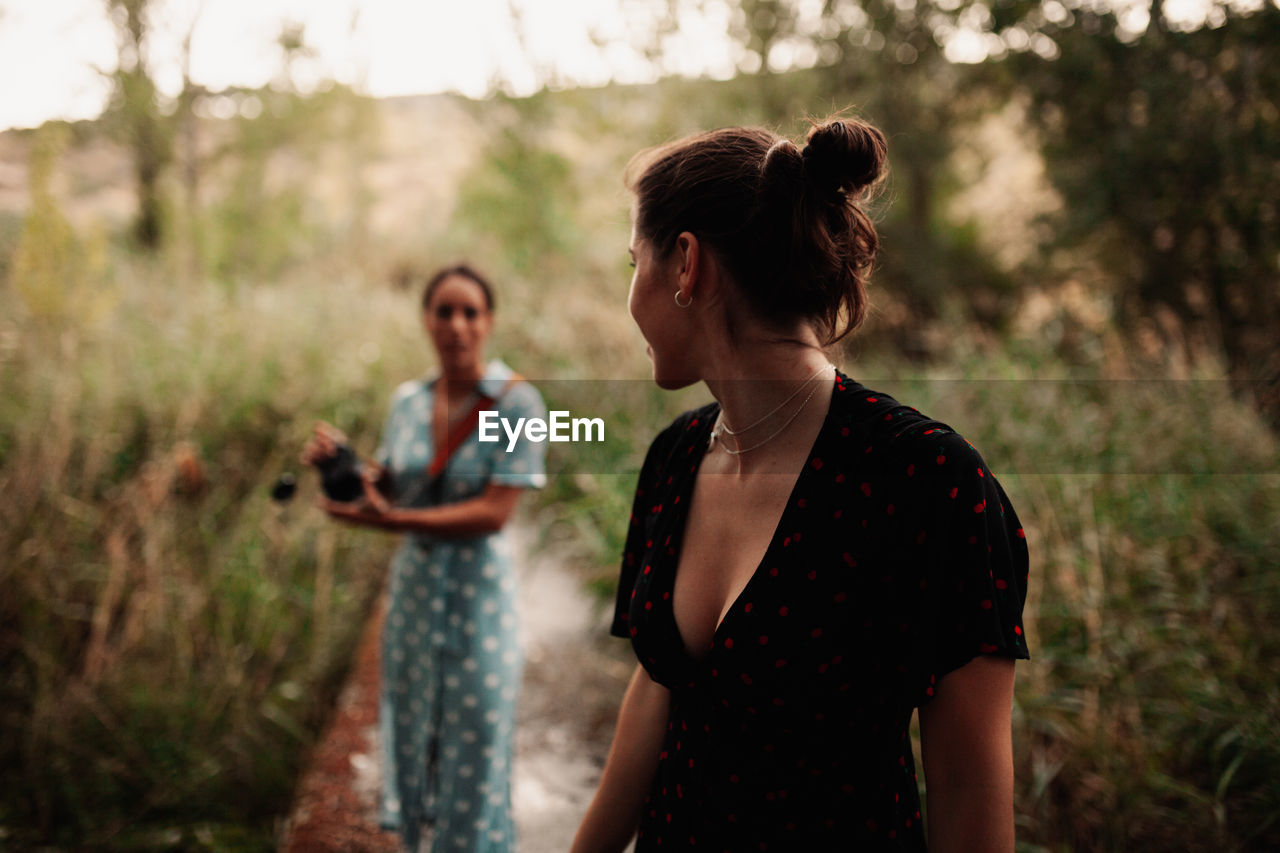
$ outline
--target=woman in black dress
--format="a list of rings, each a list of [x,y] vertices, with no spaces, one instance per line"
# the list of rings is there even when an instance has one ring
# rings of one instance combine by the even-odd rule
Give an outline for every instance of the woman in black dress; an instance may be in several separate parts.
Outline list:
[[[885,172],[885,138],[871,125],[845,118],[813,127],[803,150],[765,130],[734,128],[694,136],[639,154],[627,171],[633,207],[631,312],[648,344],[656,383],[667,389],[704,381],[717,402],[681,416],[653,441],[641,471],[626,544],[613,632],[630,639],[640,662],[626,693],[602,782],[575,840],[574,853],[622,850],[638,830],[637,850],[791,851],[927,849],[908,725],[919,708],[930,850],[1013,851],[1011,716],[1015,659],[1029,656],[1020,618],[1029,566],[1025,538],[1005,494],[975,449],[950,428],[848,378],[829,363],[823,349],[855,327],[865,312],[864,283],[877,247],[877,233],[859,205]]]

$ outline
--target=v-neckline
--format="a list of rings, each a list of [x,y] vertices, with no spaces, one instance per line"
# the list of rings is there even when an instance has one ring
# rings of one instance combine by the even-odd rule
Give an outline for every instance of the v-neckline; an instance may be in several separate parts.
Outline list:
[[[803,482],[814,468],[813,461],[830,428],[838,394],[845,393],[850,380],[837,369],[825,415],[788,494],[784,505],[764,550],[745,583],[724,610],[712,632],[709,645],[701,657],[691,654],[675,616],[675,587],[693,493],[700,470],[709,448],[708,443],[711,427],[720,408],[717,402],[695,439],[697,449],[691,472],[679,495],[686,508],[673,523],[671,535],[675,542],[675,553],[671,555],[670,587],[667,610],[676,642],[685,658],[696,666],[705,665],[725,625],[740,607],[748,590],[752,588],[774,548],[784,522],[792,510]]]

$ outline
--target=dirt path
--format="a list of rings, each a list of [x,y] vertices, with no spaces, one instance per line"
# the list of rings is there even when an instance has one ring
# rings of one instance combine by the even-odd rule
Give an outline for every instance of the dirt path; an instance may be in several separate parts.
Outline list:
[[[527,660],[517,730],[513,793],[519,853],[562,853],[566,851],[595,786],[610,741],[618,703],[632,667],[625,643],[607,638],[605,616],[571,573],[551,554],[530,555],[535,532],[526,524],[517,524],[509,533],[520,583],[521,637]],[[376,829],[376,799],[381,779],[377,733],[378,639],[381,617],[378,613],[366,628],[352,673],[341,694],[334,719],[316,747],[287,822],[281,849],[301,853],[316,851],[396,851],[396,838]]]
[[[583,589],[581,580],[565,570],[553,555],[537,556],[521,570],[522,635],[527,658],[518,725],[513,799],[519,839],[519,853],[564,853],[594,791],[611,740],[618,706],[634,664],[628,645],[607,635],[607,617]],[[532,530],[516,531],[517,553],[528,553]]]

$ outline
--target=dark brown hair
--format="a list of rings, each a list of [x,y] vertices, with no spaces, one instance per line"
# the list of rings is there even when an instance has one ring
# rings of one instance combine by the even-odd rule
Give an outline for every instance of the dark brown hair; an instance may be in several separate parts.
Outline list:
[[[681,232],[689,231],[715,251],[757,316],[781,321],[810,320],[830,344],[844,337],[862,321],[866,312],[865,284],[879,244],[875,227],[861,205],[884,176],[888,151],[883,134],[870,124],[854,119],[837,118],[811,126],[803,151],[787,139],[760,128],[727,128],[699,134],[640,152],[627,165],[625,181],[637,200],[635,229],[665,257]]]
[[[469,279],[479,286],[483,293],[487,309],[492,312],[495,306],[493,290],[488,280],[472,267],[464,262],[441,268],[428,279],[424,288],[422,298],[422,310],[427,310],[436,290],[445,279],[454,276],[458,276]]]

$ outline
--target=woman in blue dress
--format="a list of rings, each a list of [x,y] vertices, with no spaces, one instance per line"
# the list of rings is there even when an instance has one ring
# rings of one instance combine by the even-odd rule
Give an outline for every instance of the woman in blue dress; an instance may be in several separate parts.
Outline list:
[[[397,830],[409,850],[416,852],[425,827],[430,826],[431,850],[501,853],[515,849],[510,789],[516,703],[523,660],[517,637],[516,582],[502,530],[524,489],[545,485],[543,444],[522,439],[508,452],[507,441],[481,442],[476,427],[480,410],[497,410],[504,419],[547,417],[540,394],[499,360],[485,361],[485,346],[493,325],[493,293],[485,279],[467,266],[444,268],[430,279],[423,294],[423,323],[441,363],[438,377],[403,383],[394,394],[375,463],[364,465],[364,498],[346,503],[326,501],[324,507],[336,519],[406,534],[392,562],[383,640],[380,728],[384,757],[383,826]],[[346,439],[329,424],[318,424],[303,457],[309,464],[333,458]]]

